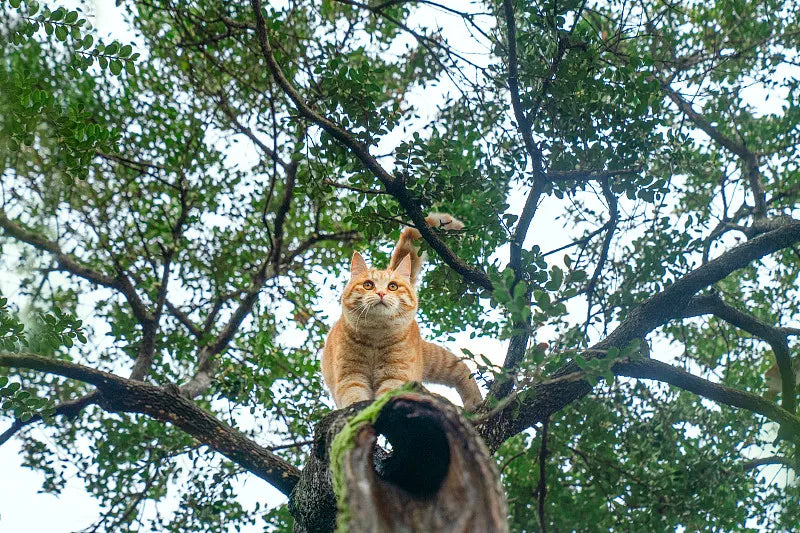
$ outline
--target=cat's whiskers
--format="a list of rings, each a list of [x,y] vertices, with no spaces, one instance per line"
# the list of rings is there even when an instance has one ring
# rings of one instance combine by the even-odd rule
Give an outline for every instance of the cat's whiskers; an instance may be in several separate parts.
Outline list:
[[[356,319],[356,328],[358,328],[360,323],[361,319],[366,317],[368,312],[373,306],[363,300],[358,302],[358,306],[355,310],[359,312]]]

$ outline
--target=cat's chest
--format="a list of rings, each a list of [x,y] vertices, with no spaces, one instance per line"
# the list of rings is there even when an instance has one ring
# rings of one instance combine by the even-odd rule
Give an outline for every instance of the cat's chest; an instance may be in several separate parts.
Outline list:
[[[378,362],[406,357],[413,357],[414,345],[413,329],[407,325],[403,330],[393,330],[389,328],[373,328],[361,330],[351,330],[346,333],[348,348],[354,356],[374,362]]]
[[[349,339],[352,348],[363,356],[367,356],[372,359],[380,359],[388,357],[395,357],[401,352],[408,351],[409,347],[406,342],[406,339],[398,339],[394,336],[376,334],[353,336]]]

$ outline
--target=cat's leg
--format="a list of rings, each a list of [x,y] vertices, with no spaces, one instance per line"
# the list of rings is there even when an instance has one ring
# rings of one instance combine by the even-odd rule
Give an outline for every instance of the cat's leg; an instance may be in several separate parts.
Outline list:
[[[359,373],[350,373],[345,376],[340,377],[336,385],[335,400],[338,408],[343,408],[357,402],[371,400],[373,399],[372,390],[369,380],[366,375]]]
[[[460,358],[445,348],[432,343],[424,342],[423,347],[423,353],[424,367],[423,380],[455,387],[466,409],[471,410],[481,403],[483,399],[479,388],[468,367]]]
[[[398,345],[393,352],[385,355],[382,364],[375,366],[373,380],[376,399],[389,391],[397,388],[411,381],[421,381],[422,367],[419,363],[409,356],[407,349],[404,345]]]

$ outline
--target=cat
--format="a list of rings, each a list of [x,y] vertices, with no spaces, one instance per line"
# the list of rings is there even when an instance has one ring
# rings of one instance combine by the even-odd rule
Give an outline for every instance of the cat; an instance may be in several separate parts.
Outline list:
[[[782,382],[780,370],[776,362],[765,372],[764,376],[768,391],[766,396],[770,399],[774,399],[778,393],[782,392]],[[795,373],[795,383],[800,385],[800,363],[796,357],[791,365]]]
[[[466,409],[473,410],[482,400],[481,392],[468,368],[460,358],[446,349],[422,339],[415,317],[418,304],[416,286],[424,257],[417,252],[414,241],[422,237],[416,228],[404,228],[393,254],[387,270],[370,269],[358,251],[353,254],[349,280],[342,294],[342,314],[327,336],[322,355],[322,371],[325,382],[332,394],[337,407],[343,408],[359,401],[372,400],[410,381],[425,381],[452,386],[457,390]],[[432,213],[425,219],[429,226],[450,229],[460,229],[464,227],[460,221],[445,213]]]

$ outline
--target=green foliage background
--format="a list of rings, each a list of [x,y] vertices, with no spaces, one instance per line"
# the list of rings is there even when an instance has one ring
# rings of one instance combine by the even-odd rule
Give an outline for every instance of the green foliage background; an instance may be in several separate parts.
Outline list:
[[[547,0],[516,3],[520,96],[549,171],[563,177],[547,184],[541,204],[558,216],[559,228],[534,219],[522,262],[530,303],[507,266],[507,246],[516,217],[507,207],[531,185],[531,170],[510,109],[502,2],[473,2],[446,10],[428,2],[297,1],[270,5],[265,12],[280,66],[309,103],[379,153],[424,209],[445,209],[469,224],[464,234],[444,237],[459,257],[488,271],[496,286],[493,294],[478,288],[435,259],[421,291],[421,322],[442,339],[461,331],[505,339],[526,319],[550,345],[548,353],[530,352],[517,377],[534,383],[609,331],[638,303],[743,238],[756,215],[741,157],[707,136],[674,104],[669,91],[683,95],[717,131],[756,152],[770,217],[797,215],[800,191],[798,73],[800,38],[797,9],[792,1],[643,2]],[[233,425],[249,412],[256,423],[246,431],[264,445],[307,441],[326,407],[316,356],[332,318],[323,303],[335,297],[352,249],[366,250],[381,264],[407,215],[356,158],[329,135],[300,117],[272,79],[258,47],[250,5],[231,2],[119,2],[136,37],[133,43],[102,40],[88,22],[92,8],[7,0],[0,5],[0,145],[2,214],[94,270],[112,277],[126,271],[146,308],[161,309],[149,382],[181,384],[193,375],[199,351],[219,334],[252,284],[258,268],[281,243],[282,263],[264,282],[251,312],[216,361],[212,383],[196,401]],[[800,522],[800,490],[787,465],[779,472],[743,466],[752,454],[794,455],[792,442],[773,443],[776,427],[758,415],[717,405],[684,391],[641,381],[606,382],[550,419],[546,464],[545,529],[562,531],[791,530]],[[235,481],[248,474],[175,428],[140,416],[108,414],[94,405],[70,421],[52,417],[54,406],[92,390],[90,386],[36,372],[0,369],[1,421],[43,416],[46,423],[20,431],[24,464],[45,474],[44,491],[59,494],[67,465],[77,465],[86,488],[104,506],[98,529],[113,531],[231,531],[263,519],[268,530],[290,530],[286,507],[246,509],[236,500]],[[56,255],[7,233],[0,235],[0,269],[19,278],[19,286],[0,303],[0,348],[23,349],[127,376],[145,335],[141,323],[120,293],[68,274]],[[651,335],[656,347],[680,347],[675,364],[738,389],[765,394],[763,372],[774,363],[769,345],[716,318],[675,320]],[[800,248],[792,246],[736,272],[714,287],[726,302],[776,326],[798,326]],[[513,531],[540,531],[538,500],[540,432],[530,430],[509,440],[496,455],[507,491]],[[418,16],[426,12],[448,13],[453,24],[466,24],[486,52],[475,60]],[[621,207],[603,270],[598,272],[609,209],[597,182],[569,171],[625,171],[608,182]],[[415,92],[443,84],[452,88],[431,121]],[[539,248],[537,235],[555,232],[583,241],[555,255]],[[140,517],[136,506],[170,498],[181,502],[174,514]],[[279,455],[300,466],[308,447],[280,449]],[[501,354],[475,358],[488,379]],[[286,197],[290,198],[280,236],[276,231]],[[168,263],[166,303],[160,301]]]

